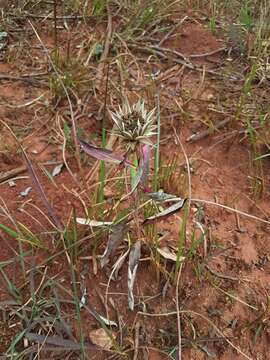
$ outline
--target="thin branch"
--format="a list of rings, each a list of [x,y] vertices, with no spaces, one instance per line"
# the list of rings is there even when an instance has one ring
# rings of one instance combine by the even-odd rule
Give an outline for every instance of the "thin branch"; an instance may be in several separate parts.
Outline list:
[[[158,44],[160,46],[173,34],[176,29],[180,26],[188,19],[189,19],[189,16],[184,16],[184,18],[183,18],[173,26],[171,30],[162,38]]]

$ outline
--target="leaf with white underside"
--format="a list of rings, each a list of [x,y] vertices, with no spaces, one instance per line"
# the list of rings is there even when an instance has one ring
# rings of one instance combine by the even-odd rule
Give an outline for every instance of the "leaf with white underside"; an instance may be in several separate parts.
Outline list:
[[[86,305],[87,297],[87,290],[85,287],[83,290],[83,293],[81,297],[79,305],[80,309],[84,307]]]
[[[96,227],[105,226],[109,226],[113,223],[111,222],[105,222],[93,220],[88,219],[84,218],[76,218],[76,222],[79,224],[84,225],[86,225],[90,227]]]
[[[146,193],[145,195],[155,201],[160,202],[167,202],[180,201],[181,199],[182,198],[178,197],[175,195],[165,193],[161,190],[157,191],[159,192],[150,193]]]
[[[119,164],[124,163],[122,164],[132,166],[132,163],[126,159],[123,155],[117,154],[110,150],[102,148],[98,148],[85,142],[81,140],[79,140],[80,145],[83,151],[89,155],[99,160],[116,163]]]
[[[117,279],[118,275],[118,273],[124,263],[125,260],[128,254],[130,249],[128,247],[128,250],[117,259],[112,268],[112,277],[115,281]]]
[[[112,334],[111,338],[106,331],[102,328],[98,328],[100,329],[93,330],[89,332],[89,337],[92,343],[96,345],[105,350],[109,350],[112,348],[113,344],[113,340],[114,336]]]
[[[25,190],[20,192],[20,195],[23,197],[29,196],[28,195],[32,189],[32,187],[27,187]]]
[[[101,256],[100,264],[101,262],[101,268],[103,268],[109,261],[109,259],[114,253],[117,248],[123,240],[127,228],[127,224],[122,222],[111,226],[111,233],[109,234],[108,243],[106,248],[104,252]]]
[[[60,172],[61,172],[64,165],[63,163],[60,164],[55,166],[53,170],[52,169],[52,174],[50,174],[54,177],[60,174]]]
[[[167,260],[172,260],[170,261],[176,262],[177,260],[177,254],[172,252],[167,246],[165,246],[161,248],[157,248],[157,250],[161,256]],[[181,262],[185,260],[185,257],[180,257],[179,261]]]
[[[145,225],[152,224],[160,220],[163,220],[169,216],[170,216],[179,211],[184,205],[187,199],[180,199],[182,200],[176,203],[164,210],[159,213],[152,216],[144,220],[145,221],[141,224]]]
[[[113,326],[117,327],[118,326],[117,323],[111,320],[109,320],[106,318],[100,315],[99,316],[100,320],[106,325],[109,326]]]
[[[128,272],[128,303],[130,310],[134,310],[134,300],[133,289],[137,270],[141,254],[141,245],[140,241],[137,241],[132,247],[130,251],[129,257]]]
[[[150,152],[151,148],[149,145],[144,145],[142,149],[142,157],[140,161],[139,167],[135,177],[134,182],[132,185],[132,192],[136,189],[139,184],[145,185],[147,181],[149,169]]]

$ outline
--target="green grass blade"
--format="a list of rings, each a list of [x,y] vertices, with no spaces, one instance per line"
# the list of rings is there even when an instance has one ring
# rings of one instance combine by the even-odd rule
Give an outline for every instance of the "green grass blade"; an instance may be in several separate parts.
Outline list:
[[[19,236],[19,234],[15,231],[8,227],[2,224],[0,224],[0,230],[1,230],[13,238],[17,239]]]

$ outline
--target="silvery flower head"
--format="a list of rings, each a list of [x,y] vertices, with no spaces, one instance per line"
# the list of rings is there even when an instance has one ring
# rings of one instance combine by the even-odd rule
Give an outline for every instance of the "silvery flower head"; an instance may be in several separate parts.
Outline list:
[[[146,110],[144,106],[144,101],[140,100],[136,103],[132,105],[128,104],[130,103],[126,99],[122,107],[119,106],[119,110],[115,112],[110,112],[113,120],[116,126],[114,133],[122,138],[131,146],[136,146],[136,144],[140,143],[152,145],[150,138],[157,133],[155,131],[157,127],[155,123],[155,108],[148,112]]]

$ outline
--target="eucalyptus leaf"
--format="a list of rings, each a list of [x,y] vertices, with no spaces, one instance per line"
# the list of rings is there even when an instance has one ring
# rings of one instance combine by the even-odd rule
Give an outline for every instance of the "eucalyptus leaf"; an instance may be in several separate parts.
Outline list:
[[[143,225],[153,224],[154,223],[160,220],[162,220],[172,215],[180,210],[184,205],[187,199],[180,199],[182,200],[176,203],[164,210],[159,213],[152,216],[144,220]]]
[[[30,192],[32,189],[32,187],[27,187],[25,190],[20,192],[20,194],[22,197],[26,197]]]
[[[101,257],[101,268],[102,268],[109,262],[109,258],[112,256],[117,248],[123,240],[125,233],[127,229],[127,224],[123,222],[119,223],[112,226],[110,235],[109,235],[107,247]]]
[[[141,254],[141,242],[137,241],[132,247],[130,251],[129,257],[128,272],[128,303],[130,310],[134,310],[134,300],[133,289],[137,270]]]
[[[181,198],[176,196],[176,195],[169,194],[165,193],[161,190],[157,191],[159,192],[147,193],[146,192],[146,196],[151,198],[153,200],[159,202],[179,201],[181,200]]]
[[[55,166],[53,170],[51,175],[54,177],[60,174],[60,172],[61,172],[64,165],[63,163],[60,164]]]
[[[108,332],[103,329],[104,328],[98,328],[100,329],[91,330],[89,333],[89,337],[92,343],[96,345],[105,350],[109,350],[112,348],[113,344],[113,336],[109,336]]]
[[[102,148],[99,148],[89,144],[82,140],[79,140],[80,145],[83,151],[89,155],[99,160],[120,164],[122,163],[126,165],[132,166],[132,163],[125,158],[125,156],[117,154],[110,150]]]
[[[41,184],[29,159],[25,151],[22,152],[22,153],[27,166],[27,168],[33,183],[42,201],[48,212],[50,218],[54,224],[59,230],[63,230],[64,228],[63,224],[62,223],[59,219],[54,209],[49,202],[47,198],[43,188]]]
[[[142,149],[142,157],[140,161],[139,167],[135,177],[134,182],[132,186],[132,192],[136,189],[139,184],[141,184],[144,186],[145,186],[147,181],[149,169],[150,152],[151,148],[149,145],[144,145]]]
[[[92,220],[85,218],[76,218],[76,222],[79,224],[84,225],[86,225],[90,227],[97,227],[104,226],[108,226],[112,225],[112,222],[107,222]]]
[[[176,262],[177,260],[177,254],[172,252],[169,248],[165,246],[166,247],[158,248],[157,249],[157,250],[161,256],[167,260],[172,260],[170,261]],[[181,262],[185,260],[185,257],[180,257],[179,261]]]

